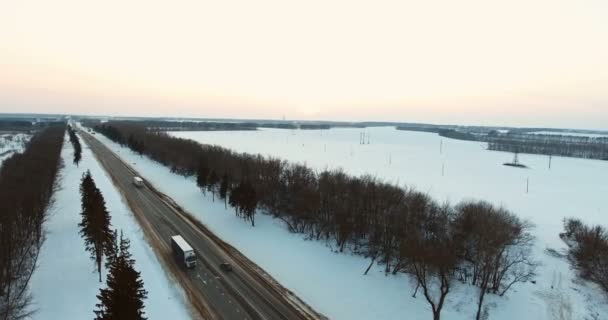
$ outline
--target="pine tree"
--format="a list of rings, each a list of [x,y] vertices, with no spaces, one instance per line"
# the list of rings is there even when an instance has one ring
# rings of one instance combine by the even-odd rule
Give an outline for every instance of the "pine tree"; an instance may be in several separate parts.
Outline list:
[[[79,224],[80,230],[80,235],[84,238],[86,250],[90,252],[91,258],[95,262],[97,270],[99,274],[99,282],[102,282],[101,275],[101,267],[104,256],[108,256],[108,253],[112,251],[111,245],[114,240],[114,236],[110,228],[110,216],[105,205],[105,201],[101,192],[96,186],[89,171],[84,174],[81,183],[80,192],[82,199],[82,213],[81,211],[82,220]]]
[[[67,127],[67,128],[70,140],[74,148],[74,158],[73,162],[78,166],[78,165],[81,160],[82,155],[81,157],[82,150],[80,142],[76,134],[74,129],[70,126]]]
[[[147,297],[148,292],[144,289],[144,284],[139,272],[134,269],[135,260],[134,262],[129,251],[130,243],[128,239],[124,237],[121,233],[119,242],[115,241],[113,245],[114,249],[112,257],[109,260],[109,267],[110,271],[107,280],[107,288],[100,290],[100,294],[96,296],[100,301],[96,306],[97,310],[93,311],[96,315],[96,320],[111,320],[126,319],[141,320],[145,319],[144,305],[144,301]]]

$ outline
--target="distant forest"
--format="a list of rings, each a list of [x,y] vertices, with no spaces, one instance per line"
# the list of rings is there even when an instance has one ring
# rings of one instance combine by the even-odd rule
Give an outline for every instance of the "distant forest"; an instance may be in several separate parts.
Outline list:
[[[30,118],[18,118],[10,117],[4,118],[0,117],[0,131],[30,131],[42,129],[49,126],[60,125],[64,122],[53,119],[40,119],[40,122],[36,122],[38,119]]]
[[[162,131],[148,129],[138,122],[109,122],[95,125],[94,129],[114,141],[167,166],[173,173],[195,177],[202,192],[210,192],[234,208],[235,214],[254,225],[256,212],[261,211],[283,221],[291,232],[300,233],[311,239],[328,242],[339,252],[350,251],[368,258],[371,264],[362,272],[366,274],[374,264],[381,264],[387,274],[408,273],[417,281],[414,297],[419,290],[431,307],[434,319],[440,319],[441,310],[454,282],[458,280],[479,287],[477,319],[481,319],[485,294],[502,295],[517,283],[533,279],[536,263],[530,254],[533,241],[530,224],[508,211],[483,201],[467,201],[454,205],[442,203],[419,191],[390,184],[371,176],[353,177],[340,170],[325,170],[317,172],[303,165],[290,163],[278,159],[236,152],[217,146],[203,145],[191,140],[172,137]]]
[[[204,122],[184,121],[145,120],[136,122],[139,124],[148,128],[167,131],[237,131],[256,130],[259,128],[295,129],[311,130],[328,129],[332,127],[327,124],[302,124],[290,123],[252,122],[220,122],[208,121]]]
[[[46,217],[45,213],[51,202],[52,196],[56,188],[57,178],[57,172],[61,164],[60,159],[60,154],[65,132],[65,123],[55,124],[36,133],[28,143],[24,152],[15,154],[4,161],[0,170],[0,319],[23,319],[29,317],[28,305],[31,300],[28,290],[28,284],[36,266],[37,260],[44,238],[42,225]]]
[[[608,160],[608,137],[595,137],[573,136],[530,134],[507,134],[488,137],[488,150],[513,152],[574,157],[590,159]]]
[[[488,144],[488,150],[534,154],[561,156],[591,159],[608,160],[608,136],[604,137],[592,137],[568,135],[568,131],[563,130],[564,135],[558,134],[534,134],[532,129],[517,129],[504,133],[493,130],[481,129],[477,127],[416,126],[398,126],[397,130],[429,132],[436,133],[443,137],[461,140],[487,142]]]

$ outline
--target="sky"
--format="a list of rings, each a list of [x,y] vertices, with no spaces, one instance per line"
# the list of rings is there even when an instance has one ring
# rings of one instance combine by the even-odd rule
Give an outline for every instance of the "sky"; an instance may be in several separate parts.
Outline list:
[[[234,1],[179,0],[167,1],[114,0],[94,1],[70,0],[0,0],[0,112],[66,113],[74,114],[229,118],[365,120],[608,129],[608,0],[461,0],[457,1],[367,0],[278,0]]]

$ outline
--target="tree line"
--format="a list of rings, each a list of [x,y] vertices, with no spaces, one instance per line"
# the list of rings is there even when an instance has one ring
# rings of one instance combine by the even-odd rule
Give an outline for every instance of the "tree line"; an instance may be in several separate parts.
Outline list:
[[[530,233],[532,226],[507,210],[482,201],[471,201],[453,205],[438,202],[422,192],[389,184],[371,176],[353,177],[340,170],[326,170],[316,172],[304,165],[290,163],[274,158],[235,152],[218,146],[202,145],[191,140],[172,137],[163,132],[152,130],[131,122],[110,122],[94,127],[98,131],[119,144],[130,146],[134,144],[144,147],[136,151],[170,168],[172,172],[186,176],[196,176],[197,184],[203,192],[210,192],[231,205],[237,215],[254,223],[255,213],[260,210],[282,220],[290,231],[304,234],[308,238],[327,242],[340,252],[348,250],[371,259],[365,275],[374,264],[383,265],[386,274],[408,273],[416,281],[416,292],[420,289],[433,311],[433,319],[439,319],[444,302],[455,281],[459,281],[477,286],[480,290],[477,318],[481,316],[484,298],[487,293],[503,295],[516,283],[528,281],[533,277],[537,263],[530,257],[533,238]]]
[[[498,151],[515,152],[535,154],[563,156],[591,159],[608,160],[608,137],[595,137],[573,136],[553,135],[531,134],[499,134],[493,137],[488,137],[488,149]]]
[[[74,152],[73,156],[73,160],[74,164],[78,165],[81,160],[82,156],[82,149],[80,141],[74,129],[69,125],[67,127],[70,140],[73,146]]]
[[[206,121],[187,121],[155,120],[141,120],[136,122],[142,126],[156,130],[169,131],[243,131],[256,130],[260,128],[291,129],[316,130],[329,129],[333,126],[329,124],[307,123],[279,122],[254,122],[250,121],[238,122]],[[350,127],[351,125],[347,124],[337,125],[336,126]]]
[[[85,247],[95,264],[99,277],[99,282],[102,282],[101,267],[105,257],[105,266],[108,271],[106,283],[107,287],[100,289],[100,293],[97,297],[99,301],[94,312],[97,320],[140,319],[144,319],[144,301],[147,296],[143,281],[134,267],[135,261],[129,252],[130,244],[129,240],[121,233],[119,239],[116,231],[111,231],[111,217],[106,207],[103,195],[96,185],[89,171],[82,176],[80,187],[81,201],[81,212],[82,220],[79,224],[80,229],[79,233],[85,241]]]
[[[31,132],[37,130],[41,130],[45,128],[64,124],[65,122],[56,118],[48,117],[37,118],[31,117],[4,117],[4,118],[0,116],[0,131],[8,131]]]
[[[591,159],[608,160],[608,137],[594,137],[567,135],[568,132],[563,130],[564,135],[544,134],[529,133],[540,129],[516,129],[510,128],[508,133],[502,133],[495,129],[483,127],[429,125],[402,125],[395,128],[399,130],[428,132],[440,134],[440,136],[459,140],[488,142],[488,150],[510,152],[561,156]]]
[[[44,240],[42,225],[46,217],[46,211],[52,203],[52,197],[57,185],[57,173],[61,163],[60,156],[65,130],[65,123],[50,126],[36,133],[29,141],[24,152],[15,154],[4,161],[0,170],[0,319],[23,319],[29,316],[28,306],[32,298],[27,290],[29,281],[36,267],[37,259]]]

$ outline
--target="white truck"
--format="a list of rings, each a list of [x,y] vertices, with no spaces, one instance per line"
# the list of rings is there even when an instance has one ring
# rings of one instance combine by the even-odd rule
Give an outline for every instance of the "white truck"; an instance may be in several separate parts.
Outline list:
[[[133,179],[133,183],[136,187],[140,188],[144,186],[144,182],[142,178],[135,176]]]
[[[179,262],[184,264],[188,268],[194,268],[196,265],[196,255],[194,251],[190,245],[184,240],[182,236],[176,235],[171,237],[171,241],[173,252],[176,258]]]

